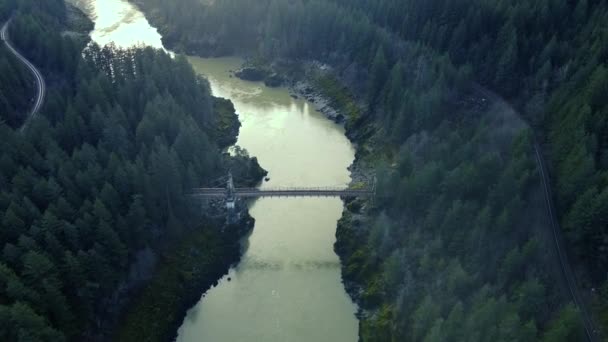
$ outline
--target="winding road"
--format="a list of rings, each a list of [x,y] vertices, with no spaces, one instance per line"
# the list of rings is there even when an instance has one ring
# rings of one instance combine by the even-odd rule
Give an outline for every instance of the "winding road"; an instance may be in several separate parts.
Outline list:
[[[30,112],[19,131],[23,131],[27,126],[31,120],[33,118],[38,114],[44,102],[46,91],[46,84],[43,76],[37,68],[29,61],[11,44],[8,30],[11,20],[10,18],[3,26],[0,32],[0,38],[8,49],[34,74],[37,87],[37,95],[33,106]]]

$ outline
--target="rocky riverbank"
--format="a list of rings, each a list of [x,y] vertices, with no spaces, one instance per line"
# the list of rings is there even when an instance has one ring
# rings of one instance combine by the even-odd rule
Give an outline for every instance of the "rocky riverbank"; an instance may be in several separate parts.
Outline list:
[[[357,158],[349,168],[352,180],[351,186],[358,186],[371,183],[375,175],[374,166],[364,160],[363,156],[368,155],[373,146],[368,146],[374,143],[364,138],[367,128],[355,122],[360,119],[358,112],[363,110],[355,102],[351,95],[347,94],[347,90],[334,79],[334,71],[330,66],[316,61],[304,62],[302,70],[296,70],[292,62],[283,62],[272,65],[257,66],[258,70],[264,70],[268,73],[279,75],[293,98],[302,98],[311,103],[316,110],[335,123],[346,126],[346,135],[357,148]],[[251,61],[246,61],[243,68],[251,68]],[[345,110],[352,107],[356,110]],[[233,73],[238,77],[238,72]],[[336,108],[339,104],[342,108]],[[332,82],[330,86],[325,85]],[[327,89],[332,87],[337,89]]]
[[[358,105],[353,97],[337,78],[332,68],[321,63],[312,61],[304,64],[303,68],[297,69],[290,62],[279,63],[283,66],[271,68],[278,71],[286,80],[286,84],[293,98],[303,98],[310,102],[316,110],[320,112],[329,119],[345,126],[347,136],[357,149],[355,161],[349,167],[351,179],[350,187],[358,187],[371,186],[375,181],[376,176],[375,163],[377,157],[374,151],[377,147],[375,141],[375,128],[371,122],[363,122],[361,113],[365,110]],[[344,261],[359,249],[362,241],[367,240],[370,213],[375,209],[373,200],[365,199],[350,199],[345,202],[345,206],[343,214],[337,225],[336,235],[337,239],[334,248],[341,260],[342,274],[342,280],[346,291],[349,295],[359,306],[358,317],[363,318],[373,313],[365,309],[369,301],[360,282],[355,277],[353,271],[348,269]]]
[[[238,70],[234,71],[233,75],[245,81],[258,82],[262,82],[269,87],[273,87],[286,86],[293,98],[303,98],[312,104],[316,110],[322,113],[329,119],[339,124],[344,124],[346,120],[345,115],[332,106],[333,99],[322,92],[315,84],[314,78],[308,71],[303,75],[297,75],[284,65],[279,67],[262,62],[247,59],[243,66]],[[317,62],[309,62],[306,68],[315,72],[328,73],[331,69],[327,66]],[[289,65],[293,63],[285,63]]]
[[[351,179],[350,186],[355,188],[374,185],[376,177],[375,162],[376,158],[374,151],[376,144],[374,140],[375,129],[372,123],[361,121],[362,113],[365,109],[360,107],[349,92],[336,77],[331,67],[317,62],[310,62],[306,68],[305,76],[290,82],[289,88],[292,96],[304,98],[313,104],[315,108],[329,119],[345,126],[346,135],[356,148],[356,158],[349,167]],[[345,201],[343,214],[338,223],[336,233],[335,251],[341,259],[342,279],[346,291],[353,300],[359,307],[357,315],[360,318],[373,314],[365,308],[367,299],[363,288],[346,265],[345,260],[359,249],[361,242],[367,239],[370,213],[374,210],[374,201],[367,199],[350,199]]]
[[[371,186],[375,180],[376,171],[374,165],[376,159],[374,137],[375,130],[372,123],[366,122],[361,122],[362,113],[365,109],[359,107],[355,100],[348,90],[337,78],[332,68],[319,62],[302,63],[299,67],[289,61],[264,64],[263,68],[278,73],[286,80],[285,84],[293,98],[302,98],[310,102],[315,109],[334,122],[345,126],[347,136],[356,147],[357,151],[355,161],[349,167],[351,178],[350,186],[355,187]],[[359,306],[358,317],[362,318],[374,314],[365,309],[369,301],[363,287],[356,277],[354,271],[347,268],[345,261],[360,249],[361,241],[366,241],[368,233],[370,213],[374,211],[374,202],[367,199],[350,199],[345,201],[344,213],[338,223],[336,233],[337,239],[334,248],[341,260],[342,274],[342,280],[346,291],[349,295]],[[244,65],[251,65],[251,61],[246,61]]]
[[[289,86],[290,93],[295,97],[301,97],[312,103],[315,109],[323,114],[329,119],[339,124],[343,124],[345,121],[345,116],[331,105],[332,100],[317,89],[314,86],[309,80],[301,80],[297,81],[291,82]]]

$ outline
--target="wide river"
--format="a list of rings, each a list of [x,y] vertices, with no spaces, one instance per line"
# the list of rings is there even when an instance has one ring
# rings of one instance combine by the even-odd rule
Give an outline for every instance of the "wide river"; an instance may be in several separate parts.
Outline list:
[[[337,221],[342,213],[343,203],[338,199],[261,199],[250,205],[250,213],[256,220],[254,231],[244,243],[245,252],[241,263],[235,267],[189,311],[176,335],[179,342],[294,341],[357,341],[358,323],[355,315],[356,307],[346,293],[341,280],[339,260],[333,249]],[[203,59],[191,56],[190,60],[195,70],[210,81],[214,95],[232,100],[243,124],[237,144],[256,156],[271,178],[263,187],[291,186],[333,186],[346,185],[350,180],[347,168],[354,160],[354,149],[344,135],[343,128],[327,120],[306,101],[293,99],[285,88],[270,89],[259,83],[246,82],[230,77],[229,70],[237,69],[242,61],[237,58]],[[97,26],[90,36],[100,45],[114,43],[119,46],[146,45],[162,48],[160,36],[139,10],[124,0],[72,0],[89,13]]]

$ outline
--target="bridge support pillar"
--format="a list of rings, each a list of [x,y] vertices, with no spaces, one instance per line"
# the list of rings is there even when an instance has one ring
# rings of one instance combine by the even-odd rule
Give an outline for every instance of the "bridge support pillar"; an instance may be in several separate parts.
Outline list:
[[[235,223],[238,219],[238,214],[236,208],[236,200],[235,189],[233,179],[231,172],[230,172],[228,177],[227,186],[226,208],[227,210],[227,224],[231,224]]]

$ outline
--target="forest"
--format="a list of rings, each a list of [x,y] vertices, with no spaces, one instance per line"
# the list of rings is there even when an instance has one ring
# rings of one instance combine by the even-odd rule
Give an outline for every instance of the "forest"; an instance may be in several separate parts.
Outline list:
[[[306,74],[345,116],[348,136],[358,145],[357,164],[374,166],[378,179],[378,201],[350,201],[338,226],[335,249],[341,258],[344,284],[361,308],[359,330],[361,341],[584,341],[582,318],[565,284],[553,244],[534,146],[538,142],[548,160],[558,216],[578,282],[598,328],[608,327],[608,66],[608,3],[604,0],[173,0],[133,0],[161,32],[166,46],[174,51],[203,56],[243,55],[282,71],[313,60],[328,64],[332,71]],[[225,174],[228,167],[253,182],[261,177],[255,159],[226,157],[221,150],[234,141],[236,115],[230,103],[212,97],[208,81],[196,76],[186,59],[149,48],[125,49],[95,46],[64,32],[71,31],[64,0],[0,0],[0,21],[15,15],[10,30],[13,42],[44,72],[50,90],[42,114],[20,133],[34,90],[32,75],[2,46],[0,50],[0,289],[0,339],[4,341],[75,341],[88,340],[117,302],[117,294],[128,285],[132,266],[148,262],[149,257],[194,229],[211,223],[185,195],[190,189]],[[233,255],[207,231],[199,242],[219,245],[207,251],[211,260]],[[146,311],[155,319],[167,317],[143,304],[133,310],[136,326],[149,317],[137,314]],[[122,340],[142,339],[149,332],[139,326],[139,335],[130,330],[120,331]],[[186,241],[179,253],[192,247]],[[178,272],[165,267],[160,272]]]
[[[0,100],[10,96],[10,108],[1,107],[0,136],[0,289],[0,341],[73,341],[92,340],[103,318],[117,314],[119,293],[129,287],[140,286],[143,279],[128,281],[134,265],[151,263],[150,257],[204,222],[199,205],[186,195],[192,188],[223,175],[230,166],[241,172],[244,178],[258,171],[257,162],[244,158],[230,158],[222,154],[234,133],[227,121],[239,123],[234,110],[227,110],[225,104],[217,106],[206,80],[197,77],[185,58],[173,58],[163,51],[148,48],[123,50],[110,46],[102,48],[61,33],[72,28],[67,25],[64,0],[21,0],[14,2],[0,1],[1,18],[8,18],[10,10],[16,13],[10,29],[11,40],[44,71],[49,88],[48,98],[41,114],[22,133],[17,129],[25,119],[16,115],[28,110],[28,94],[33,94],[27,74],[4,50],[0,50],[0,88],[17,93],[0,93]],[[220,260],[229,252],[218,248],[211,257]]]
[[[533,1],[459,0],[353,0],[220,0],[209,3],[193,0],[180,0],[169,3],[158,0],[134,0],[163,34],[165,44],[179,51],[206,56],[241,54],[275,65],[316,60],[333,66],[334,82],[324,82],[331,95],[339,95],[338,107],[361,107],[360,115],[347,117],[348,134],[365,147],[359,151],[358,159],[378,166],[387,201],[370,208],[362,203],[352,203],[339,226],[336,249],[343,259],[345,281],[366,311],[360,326],[362,340],[460,341],[465,336],[472,340],[578,341],[584,338],[579,315],[563,283],[547,235],[548,225],[533,148],[537,140],[548,158],[557,211],[571,260],[598,327],[608,326],[608,224],[607,150],[608,76],[606,72],[608,5],[604,0],[549,0]],[[491,90],[508,100],[521,115],[509,115],[499,124],[490,119],[502,110],[484,105],[482,101],[497,102]]]

